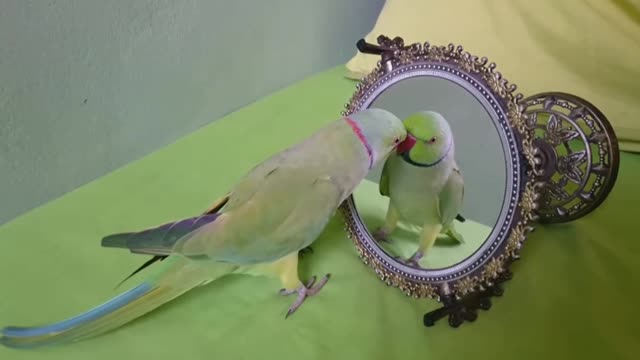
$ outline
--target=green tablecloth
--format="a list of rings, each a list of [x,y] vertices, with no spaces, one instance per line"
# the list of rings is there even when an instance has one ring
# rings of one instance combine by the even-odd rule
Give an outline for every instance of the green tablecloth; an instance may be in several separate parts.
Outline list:
[[[640,199],[637,189],[637,178],[640,173],[640,155],[623,154],[618,183],[607,201],[595,213],[572,224],[541,227],[530,237],[521,261],[514,266],[515,278],[506,287],[505,297],[496,300],[489,313],[481,313],[476,323],[451,330],[444,322],[431,329],[422,326],[422,314],[438,305],[434,302],[414,300],[380,282],[370,269],[362,264],[343,230],[343,220],[337,215],[314,247],[315,253],[302,261],[302,276],[332,272],[333,277],[318,297],[311,298],[293,317],[283,320],[291,299],[278,296],[279,283],[256,277],[234,275],[196,290],[121,329],[95,339],[64,347],[23,351],[0,348],[0,359],[327,359],[531,359],[592,358],[636,359],[640,345],[640,312],[636,304],[640,275],[640,246],[634,222]],[[201,212],[258,161],[300,139],[338,116],[355,87],[353,82],[343,79],[341,66],[308,79],[242,109],[149,156],[28,213],[0,228],[0,325],[23,325],[60,320],[96,305],[116,294],[113,287],[146,258],[98,246],[104,234],[141,228]]]

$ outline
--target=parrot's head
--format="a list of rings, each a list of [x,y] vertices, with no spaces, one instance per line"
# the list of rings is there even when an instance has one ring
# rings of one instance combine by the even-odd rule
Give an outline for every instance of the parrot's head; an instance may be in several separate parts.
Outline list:
[[[396,148],[397,153],[406,161],[416,166],[425,167],[435,166],[453,152],[454,142],[452,132],[448,123],[442,115],[436,112],[430,111],[423,111],[412,114],[403,121],[408,134],[407,138],[401,145]]]
[[[400,119],[391,113],[385,110],[373,108],[369,108],[352,114],[346,118],[352,129],[366,149],[369,157],[369,169],[373,167],[380,161],[384,159],[400,144],[407,138],[407,132],[404,125]]]

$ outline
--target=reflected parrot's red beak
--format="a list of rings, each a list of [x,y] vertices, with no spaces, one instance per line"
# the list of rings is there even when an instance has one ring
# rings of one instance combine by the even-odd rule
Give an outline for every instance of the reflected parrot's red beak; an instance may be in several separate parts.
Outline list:
[[[396,150],[397,154],[401,154],[410,151],[415,144],[416,142],[416,138],[410,134],[408,134],[405,140],[399,144],[396,148]]]

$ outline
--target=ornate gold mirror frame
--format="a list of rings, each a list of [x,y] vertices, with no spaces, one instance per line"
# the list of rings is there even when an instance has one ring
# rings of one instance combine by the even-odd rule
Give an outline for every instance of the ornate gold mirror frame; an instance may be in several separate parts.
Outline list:
[[[504,293],[500,284],[512,278],[510,265],[520,257],[520,249],[536,223],[555,223],[572,221],[588,214],[601,204],[614,186],[619,164],[619,155],[616,137],[605,116],[593,105],[575,95],[551,92],[526,97],[516,92],[516,86],[508,82],[485,57],[477,57],[452,44],[441,46],[417,43],[406,46],[402,39],[379,36],[377,45],[367,44],[362,38],[356,46],[362,53],[377,54],[382,56],[375,69],[357,84],[356,90],[342,114],[345,116],[368,107],[386,89],[403,80],[420,76],[446,78],[473,92],[489,111],[504,146],[507,172],[507,188],[501,214],[491,234],[477,251],[458,264],[442,269],[429,270],[412,268],[396,260],[379,247],[360,217],[353,195],[342,204],[341,209],[346,219],[348,235],[354,243],[361,258],[387,285],[395,287],[414,298],[430,298],[442,303],[443,307],[424,315],[424,325],[431,326],[439,319],[448,316],[449,325],[457,327],[465,321],[475,321],[478,309],[488,310],[491,306],[490,298]]]

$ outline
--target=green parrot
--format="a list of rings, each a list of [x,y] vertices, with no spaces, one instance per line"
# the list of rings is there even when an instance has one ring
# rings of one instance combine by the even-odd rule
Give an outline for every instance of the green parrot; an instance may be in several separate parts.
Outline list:
[[[464,242],[463,237],[454,229],[454,219],[465,221],[459,213],[462,207],[464,192],[464,185],[462,173],[455,160],[454,138],[449,124],[441,114],[431,111],[423,111],[411,115],[403,121],[408,134],[406,141],[396,148],[396,155],[391,154],[384,164],[379,184],[380,193],[390,199],[384,225],[375,231],[373,235],[379,241],[390,241],[388,237],[396,228],[398,221],[402,220],[421,228],[418,250],[405,262],[410,265],[419,266],[418,262],[431,247],[440,233],[444,233],[460,243]]]
[[[133,273],[159,260],[157,274],[151,275],[139,285],[95,308],[70,319],[39,327],[6,327],[1,331],[0,343],[8,347],[27,348],[80,340],[109,331],[147,313],[196,287],[204,285],[232,272],[255,275],[271,276],[279,280],[283,287],[279,293],[285,296],[295,294],[297,298],[289,308],[285,318],[294,313],[307,298],[318,293],[329,279],[328,274],[315,284],[315,276],[305,284],[300,279],[298,273],[298,253],[316,240],[340,205],[375,166],[405,140],[407,134],[402,122],[387,110],[367,109],[334,121],[304,140],[272,156],[249,171],[222,200],[216,203],[204,214],[141,231],[109,235],[102,239],[102,246],[126,249],[135,254],[144,254],[154,256]]]

